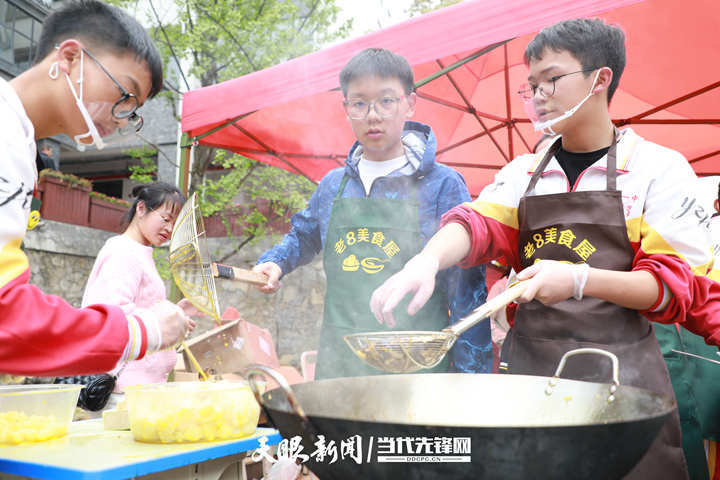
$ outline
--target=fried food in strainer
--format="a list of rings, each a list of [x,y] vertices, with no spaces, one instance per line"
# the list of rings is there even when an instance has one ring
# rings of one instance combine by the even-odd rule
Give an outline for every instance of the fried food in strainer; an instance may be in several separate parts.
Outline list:
[[[527,281],[519,282],[476,309],[472,313],[455,324],[439,332],[425,331],[385,331],[353,334],[344,336],[345,341],[356,356],[372,367],[390,373],[411,373],[423,369],[432,368],[439,364],[460,335],[480,321],[499,310],[522,295],[526,288]]]

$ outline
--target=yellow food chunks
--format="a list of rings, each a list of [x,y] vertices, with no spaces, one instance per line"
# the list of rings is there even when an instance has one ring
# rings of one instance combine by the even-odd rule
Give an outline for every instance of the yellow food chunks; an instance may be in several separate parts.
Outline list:
[[[165,405],[165,408],[149,408],[134,412],[131,419],[131,429],[136,440],[145,442],[160,443],[180,443],[206,441],[226,440],[248,436],[255,431],[259,415],[259,407],[252,397],[238,403],[236,398],[227,399],[236,401],[222,401],[215,397],[214,401],[190,407]]]
[[[19,411],[9,411],[7,412],[0,412],[0,444],[12,445],[29,442],[38,442],[61,437],[67,434],[67,425],[61,424],[52,416],[28,415]]]

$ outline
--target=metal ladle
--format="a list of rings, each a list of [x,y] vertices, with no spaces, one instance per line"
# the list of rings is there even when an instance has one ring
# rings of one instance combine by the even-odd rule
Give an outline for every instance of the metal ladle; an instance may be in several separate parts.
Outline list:
[[[362,360],[370,366],[389,373],[411,373],[423,369],[432,368],[439,364],[460,335],[488,316],[503,308],[523,294],[527,287],[527,281],[522,281],[515,284],[489,301],[475,309],[473,312],[456,323],[438,332],[430,331],[385,331],[351,334],[343,337],[352,351]]]

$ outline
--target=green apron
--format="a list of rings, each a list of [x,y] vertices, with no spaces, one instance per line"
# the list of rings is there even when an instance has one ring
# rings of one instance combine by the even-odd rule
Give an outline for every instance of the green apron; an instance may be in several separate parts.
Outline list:
[[[316,379],[376,375],[384,373],[368,366],[353,353],[343,339],[346,334],[390,330],[386,325],[379,324],[370,310],[369,303],[372,292],[393,274],[401,270],[405,263],[422,249],[423,245],[420,229],[417,179],[407,176],[408,200],[363,197],[359,198],[341,198],[349,177],[346,173],[333,202],[330,215],[323,256],[327,285],[316,372]],[[436,288],[434,294],[420,311],[412,317],[407,314],[408,297],[393,310],[396,326],[391,330],[440,330],[448,325],[449,315],[446,293]],[[421,372],[446,372],[448,367],[446,359],[433,369]]]
[[[719,349],[707,345],[702,338],[672,324],[668,325],[655,323],[654,327],[671,379],[678,405],[682,430],[683,448],[692,480],[707,480],[709,475],[703,439],[718,441],[720,437],[720,365],[714,364],[673,352],[672,349],[700,355],[713,360],[718,359],[716,353]]]

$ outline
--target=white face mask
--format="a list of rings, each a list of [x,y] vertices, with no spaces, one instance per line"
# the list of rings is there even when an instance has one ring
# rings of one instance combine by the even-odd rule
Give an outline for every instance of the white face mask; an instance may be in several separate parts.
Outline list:
[[[81,49],[80,56],[80,79],[78,80],[79,86],[79,95],[76,91],[72,81],[67,73],[64,74],[74,98],[77,106],[88,128],[88,132],[74,136],[76,147],[79,151],[84,151],[89,147],[95,146],[98,150],[103,149],[105,145],[100,136],[90,114],[85,106],[83,102],[84,67],[84,56]],[[80,140],[89,137],[93,140],[91,143],[84,143]]]
[[[126,121],[124,125],[120,126],[112,114],[113,103],[100,101],[92,102],[86,105],[83,99],[84,71],[84,54],[81,49],[80,66],[79,93],[75,89],[72,81],[66,72],[65,76],[78,108],[89,130],[85,133],[74,136],[77,150],[82,151],[93,147],[99,150],[110,144],[126,140],[128,135],[136,132],[135,128]],[[51,68],[49,74],[50,78],[57,78],[58,71],[57,62]],[[92,139],[91,143],[83,143],[82,139]],[[102,126],[99,130],[97,125]]]
[[[599,77],[600,70],[597,72],[589,93],[576,105],[559,116],[542,122],[539,121],[532,99],[524,102],[525,110],[533,124],[535,131],[541,131],[550,135],[557,135],[552,128],[553,125],[570,117],[579,110],[584,103],[594,94],[594,88]]]

